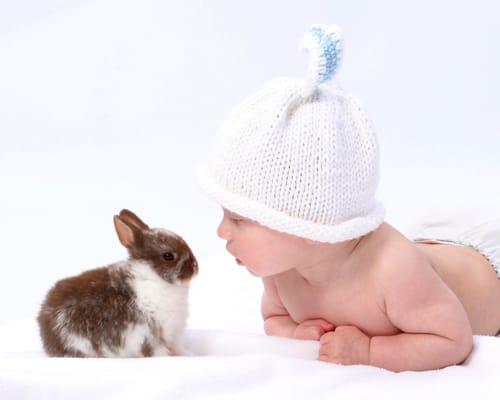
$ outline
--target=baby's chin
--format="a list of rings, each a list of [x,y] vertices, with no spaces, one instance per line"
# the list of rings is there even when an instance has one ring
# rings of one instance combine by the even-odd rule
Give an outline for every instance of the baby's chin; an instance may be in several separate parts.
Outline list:
[[[236,263],[240,266],[246,268],[248,272],[252,275],[256,277],[263,278],[278,274],[284,271],[275,271],[271,268],[263,266],[258,266],[247,264],[246,262],[239,260],[241,259],[236,258]]]
[[[257,270],[245,265],[245,267],[250,274],[256,277],[260,278],[264,278],[277,274],[276,272],[266,270],[264,272],[257,269]]]
[[[247,268],[247,271],[252,275],[256,277],[260,277],[259,278],[263,276],[259,275],[251,270],[252,269]]]
[[[252,268],[248,266],[243,264],[238,264],[244,267],[250,274],[256,277],[262,277],[262,276],[253,270],[252,269]]]
[[[252,275],[259,278],[263,277],[263,275],[259,273],[254,271],[253,268],[243,263],[241,260],[237,259],[236,261],[238,265],[243,267]]]

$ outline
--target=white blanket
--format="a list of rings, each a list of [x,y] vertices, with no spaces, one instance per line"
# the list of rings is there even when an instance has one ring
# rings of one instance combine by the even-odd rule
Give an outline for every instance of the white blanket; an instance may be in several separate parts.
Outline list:
[[[134,359],[101,359],[49,358],[44,355],[38,335],[38,328],[34,320],[21,320],[0,326],[0,399],[177,399],[266,399],[273,394],[279,399],[311,398],[318,399],[358,399],[395,398],[412,399],[433,398],[454,398],[498,399],[500,391],[500,337],[474,336],[474,350],[464,364],[433,371],[396,373],[370,366],[342,366],[315,360],[319,342],[270,337],[261,334],[213,330],[187,329],[185,344],[194,355],[189,357],[166,357]]]

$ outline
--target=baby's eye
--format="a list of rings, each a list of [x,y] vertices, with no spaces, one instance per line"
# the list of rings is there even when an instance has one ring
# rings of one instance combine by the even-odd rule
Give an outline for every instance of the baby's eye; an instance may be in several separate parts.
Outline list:
[[[244,222],[245,220],[246,219],[236,214],[228,212],[227,215],[228,218],[231,222],[236,223]]]

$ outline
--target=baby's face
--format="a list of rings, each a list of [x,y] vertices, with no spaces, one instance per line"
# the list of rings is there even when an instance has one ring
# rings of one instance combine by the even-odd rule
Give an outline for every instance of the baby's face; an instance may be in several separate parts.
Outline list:
[[[273,230],[223,208],[223,217],[217,229],[218,236],[227,241],[226,248],[229,253],[233,255],[239,264],[245,266],[249,272],[258,277],[264,277],[277,274],[302,265],[304,261],[306,241],[302,238]]]

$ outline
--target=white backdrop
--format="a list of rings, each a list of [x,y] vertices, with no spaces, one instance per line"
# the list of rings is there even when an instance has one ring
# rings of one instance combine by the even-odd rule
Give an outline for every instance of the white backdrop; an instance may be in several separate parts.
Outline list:
[[[500,203],[500,58],[498,50],[500,10],[494,1],[422,1],[414,2],[376,1],[224,1],[100,0],[96,1],[0,0],[0,307],[0,322],[35,315],[46,291],[58,279],[123,258],[125,254],[116,237],[111,217],[122,208],[130,208],[151,225],[175,230],[189,242],[200,262],[201,275],[193,285],[191,326],[227,326],[247,330],[259,330],[260,283],[223,253],[225,243],[215,235],[222,211],[196,187],[193,172],[230,108],[275,76],[304,76],[308,59],[297,50],[301,35],[313,23],[338,23],[344,30],[346,51],[339,77],[344,87],[359,97],[366,105],[376,125],[381,148],[381,181],[378,196],[387,207],[387,221],[400,230],[429,207],[445,210],[457,206],[480,207],[480,203]]]

